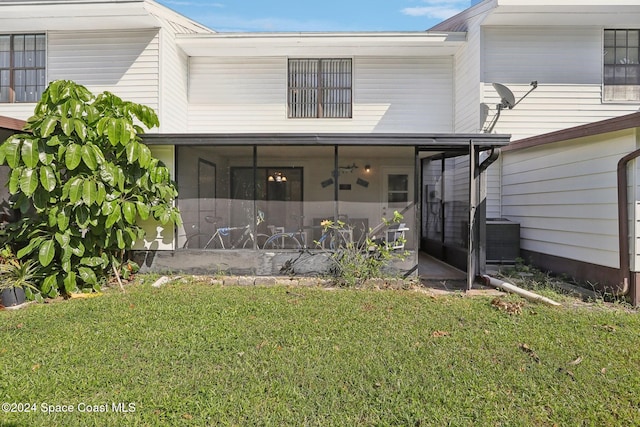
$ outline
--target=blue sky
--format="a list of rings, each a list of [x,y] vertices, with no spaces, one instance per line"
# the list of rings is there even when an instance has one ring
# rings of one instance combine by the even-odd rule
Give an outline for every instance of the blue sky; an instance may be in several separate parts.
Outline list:
[[[354,31],[422,31],[467,8],[472,0],[322,0],[318,1],[282,0],[155,0],[160,3],[216,31]]]

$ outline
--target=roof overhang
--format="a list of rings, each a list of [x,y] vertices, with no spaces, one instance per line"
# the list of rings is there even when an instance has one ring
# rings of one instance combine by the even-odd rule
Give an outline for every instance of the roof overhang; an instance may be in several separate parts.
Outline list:
[[[353,56],[357,55],[376,56],[445,56],[452,55],[466,42],[466,32],[354,32],[342,33],[244,33],[188,34],[177,35],[177,43],[187,55],[194,57],[225,56],[291,56],[304,57]]]
[[[465,149],[472,144],[479,149],[489,149],[509,145],[510,135],[488,134],[397,134],[390,133],[374,134],[339,134],[295,133],[278,134],[238,133],[235,134],[143,134],[144,143],[151,145],[173,145],[177,146],[198,145],[226,146],[231,145],[264,145],[281,146],[292,145],[325,146],[334,145],[371,147],[372,146],[409,146],[427,150]]]
[[[47,1],[43,0],[10,1],[3,1],[0,7],[0,30],[4,33],[18,32],[72,30],[80,31],[89,30],[106,30],[158,28],[161,23],[146,9],[144,0],[131,0],[127,1],[117,0],[106,1],[84,0]]]
[[[491,11],[482,24],[489,26],[495,25],[536,26],[594,26],[624,28],[637,28],[640,21],[640,3],[636,0],[496,0],[497,6]]]
[[[503,151],[512,151],[536,147],[547,144],[571,140],[625,130],[629,129],[640,128],[640,112],[630,114],[574,127],[531,137],[512,142],[508,147],[503,148]]]
[[[9,117],[5,116],[0,116],[0,129],[6,130],[17,131],[23,131],[26,122],[22,120]]]
[[[485,0],[432,27],[429,31],[465,31],[470,20],[480,17],[483,26],[563,26],[567,27],[582,26],[593,26],[614,28],[637,28],[640,21],[640,5],[638,0]]]

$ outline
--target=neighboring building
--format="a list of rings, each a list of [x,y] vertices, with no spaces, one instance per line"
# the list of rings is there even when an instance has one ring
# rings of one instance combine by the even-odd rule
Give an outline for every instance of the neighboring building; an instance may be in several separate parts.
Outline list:
[[[150,1],[4,1],[0,6],[0,74],[4,86],[0,86],[0,115],[26,119],[49,80],[72,79],[95,92],[109,90],[124,98],[156,108],[162,126],[145,137],[157,155],[174,170],[185,225],[174,233],[148,225],[154,240],[144,243],[147,249],[161,250],[148,259],[151,265],[167,268],[166,259],[180,259],[180,265],[202,270],[229,270],[271,275],[291,258],[291,252],[256,249],[271,232],[303,230],[295,238],[309,242],[320,238],[319,223],[325,218],[345,218],[355,227],[352,238],[358,239],[397,209],[405,214],[408,260],[401,268],[412,271],[417,262],[417,250],[424,249],[469,271],[469,279],[484,270],[484,217],[508,217],[511,213],[502,202],[503,164],[489,166],[512,133],[514,140],[636,112],[639,99],[637,40],[640,4],[628,1],[577,1],[485,0],[426,32],[390,33],[217,33]],[[250,251],[191,252],[179,251],[193,234],[212,235],[221,225],[240,228],[222,239],[228,248],[236,238],[245,246],[243,226],[256,235]],[[504,110],[492,133],[484,133],[500,99],[490,83],[505,83],[520,99],[536,79],[539,87],[512,110]],[[195,239],[187,245],[205,246],[207,239]],[[26,58],[20,67],[5,58]],[[264,213],[264,222],[255,227],[258,215]]]

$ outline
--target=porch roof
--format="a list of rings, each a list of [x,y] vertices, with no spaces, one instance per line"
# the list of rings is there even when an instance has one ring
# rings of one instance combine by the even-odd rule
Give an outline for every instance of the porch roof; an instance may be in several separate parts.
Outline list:
[[[191,145],[290,145],[299,145],[320,146],[327,145],[360,146],[408,146],[429,149],[459,149],[467,147],[471,143],[479,149],[506,146],[510,141],[510,135],[500,134],[480,134],[400,133],[381,133],[373,134],[351,133],[347,134],[321,133],[235,133],[231,134],[143,134],[144,143],[151,145],[174,145],[178,146]]]

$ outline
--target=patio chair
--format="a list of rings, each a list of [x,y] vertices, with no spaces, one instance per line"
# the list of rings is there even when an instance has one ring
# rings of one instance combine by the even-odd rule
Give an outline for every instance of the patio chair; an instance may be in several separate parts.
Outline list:
[[[386,231],[385,234],[385,243],[389,248],[393,250],[398,249],[404,249],[406,239],[405,232],[409,230],[409,228],[407,228],[405,223],[392,224]]]

